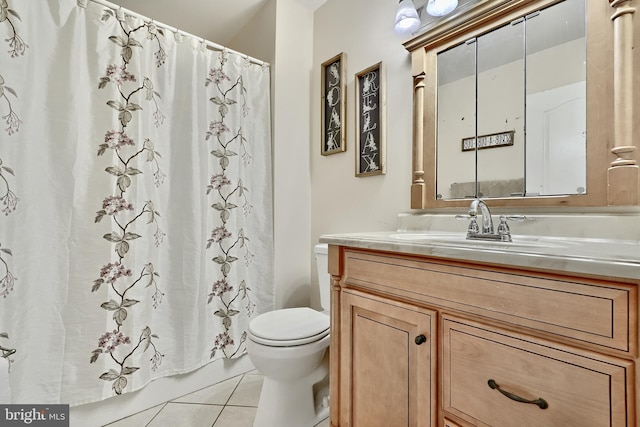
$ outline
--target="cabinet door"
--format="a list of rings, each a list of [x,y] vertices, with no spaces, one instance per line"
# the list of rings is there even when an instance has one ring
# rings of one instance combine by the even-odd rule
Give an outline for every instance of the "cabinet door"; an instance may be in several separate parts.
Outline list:
[[[420,427],[436,425],[435,388],[435,312],[348,290],[342,293],[341,310],[340,425],[355,427]]]

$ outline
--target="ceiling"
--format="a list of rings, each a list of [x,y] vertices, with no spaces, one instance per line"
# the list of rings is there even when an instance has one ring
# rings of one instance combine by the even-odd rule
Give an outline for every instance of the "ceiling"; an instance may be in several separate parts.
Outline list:
[[[221,45],[226,45],[251,19],[270,0],[109,0],[110,2],[154,20]]]

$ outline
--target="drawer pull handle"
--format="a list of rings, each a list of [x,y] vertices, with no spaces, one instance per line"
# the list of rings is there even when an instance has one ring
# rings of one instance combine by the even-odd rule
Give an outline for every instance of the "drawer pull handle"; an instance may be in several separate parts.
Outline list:
[[[501,389],[499,385],[491,378],[488,382],[489,387],[492,389],[496,389],[502,394],[510,399],[518,402],[537,405],[541,409],[548,409],[548,403],[544,399],[540,398],[533,400],[528,400],[520,397],[514,394]]]
[[[415,341],[416,345],[420,345],[426,342],[427,340],[426,336],[423,334],[419,334],[421,335],[416,336]]]

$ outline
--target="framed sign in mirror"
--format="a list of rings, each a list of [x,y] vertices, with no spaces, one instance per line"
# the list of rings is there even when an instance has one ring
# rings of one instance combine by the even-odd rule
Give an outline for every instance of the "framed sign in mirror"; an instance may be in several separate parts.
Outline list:
[[[356,176],[364,176],[384,174],[386,170],[385,159],[385,107],[386,103],[385,96],[385,80],[383,64],[380,62],[356,74],[355,78],[356,88],[356,144],[357,148],[356,157]]]
[[[321,85],[322,83],[322,116],[321,121],[322,125],[321,152],[322,155],[328,155],[346,151],[346,135],[345,131],[346,115],[346,77],[346,54],[341,53],[322,63]]]

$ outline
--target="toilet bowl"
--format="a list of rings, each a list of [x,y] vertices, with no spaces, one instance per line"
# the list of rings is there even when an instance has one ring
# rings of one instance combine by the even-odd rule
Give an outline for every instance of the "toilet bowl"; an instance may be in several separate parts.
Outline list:
[[[247,352],[256,369],[264,375],[264,381],[253,427],[313,427],[329,415],[329,354],[328,350],[330,338],[329,302],[330,294],[326,244],[319,244],[314,247],[319,278],[322,312],[307,307],[291,308],[276,310],[259,315],[250,322],[248,333]]]

